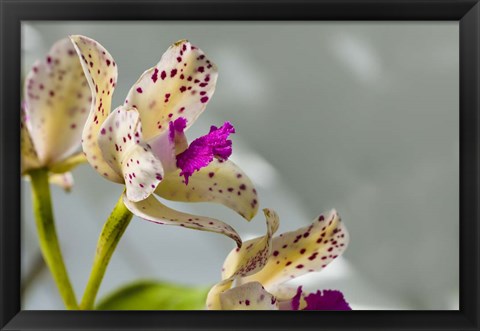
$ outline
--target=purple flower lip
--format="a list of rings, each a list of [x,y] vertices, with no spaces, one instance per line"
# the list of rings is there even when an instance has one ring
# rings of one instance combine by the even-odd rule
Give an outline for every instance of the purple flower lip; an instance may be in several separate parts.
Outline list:
[[[322,291],[318,290],[317,292],[308,294],[304,298],[306,303],[306,307],[301,310],[318,310],[339,311],[343,311],[352,310],[341,291],[335,290],[324,290]],[[301,285],[299,286],[296,295],[292,299],[291,304],[292,310],[300,310],[300,306],[300,300],[303,294]]]
[[[180,176],[184,176],[185,180],[185,184],[188,184],[188,180],[191,175],[202,168],[208,166],[213,160],[215,158],[222,160],[226,160],[232,155],[232,141],[227,139],[231,133],[235,133],[235,129],[230,122],[226,122],[219,128],[211,126],[209,133],[194,140],[187,149],[176,157],[177,167],[181,169]],[[179,122],[177,127],[181,128],[183,124]],[[176,131],[177,124],[173,124]],[[172,128],[170,132],[174,130]],[[184,126],[181,130],[183,131]]]

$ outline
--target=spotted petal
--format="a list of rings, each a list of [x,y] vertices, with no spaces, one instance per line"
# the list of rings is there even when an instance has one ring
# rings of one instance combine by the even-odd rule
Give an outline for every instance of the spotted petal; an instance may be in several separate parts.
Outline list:
[[[335,210],[326,215],[321,215],[313,221],[311,225],[292,232],[285,233],[273,239],[272,253],[267,263],[264,268],[255,274],[241,279],[241,283],[245,283],[255,281],[262,283],[269,292],[273,292],[278,285],[286,281],[297,277],[309,272],[318,271],[324,268],[333,260],[344,252],[347,246],[349,238],[347,231]]]
[[[152,195],[144,200],[138,202],[134,202],[124,197],[125,206],[134,214],[143,219],[159,224],[173,225],[204,231],[214,232],[226,235],[236,241],[237,245],[241,246],[241,240],[237,232],[232,227],[225,223],[215,219],[206,217],[193,215],[177,211],[167,207],[159,201]]]
[[[103,158],[97,139],[103,123],[109,114],[111,109],[111,102],[112,96],[117,80],[117,70],[115,62],[112,57],[104,47],[96,41],[78,34],[70,37],[80,58],[84,73],[87,79],[90,91],[89,95],[91,103],[88,117],[82,135],[82,145],[88,161],[96,170],[100,174],[113,182],[123,183],[123,178],[109,166]]]
[[[78,58],[75,53],[72,43],[66,38],[60,40],[54,44],[48,54],[44,59],[36,61],[26,78],[24,89],[25,101],[25,111],[29,121],[29,130],[38,158],[43,165],[51,165],[63,159],[78,149],[81,141],[81,131],[87,118],[90,102],[90,96],[89,89]]]
[[[132,87],[124,103],[131,105],[139,110],[144,128],[145,139],[148,140],[168,129],[168,122],[179,117],[185,117],[189,127],[203,111],[214,92],[217,78],[217,70],[214,64],[206,58],[205,54],[199,49],[191,45],[188,41],[182,40],[172,45],[163,55],[159,63],[154,67],[146,71]]]
[[[235,164],[229,160],[222,162],[215,158],[209,165],[194,173],[189,179],[189,184],[185,186],[184,178],[179,175],[180,170],[166,174],[164,179],[157,188],[156,193],[162,197],[173,201],[194,202],[213,202],[222,204],[234,210],[248,220],[252,219],[255,216],[258,209],[258,199],[256,191],[253,184],[246,174]]]
[[[223,292],[228,291],[231,287],[235,278],[245,276],[256,272],[265,266],[271,251],[271,238],[278,228],[279,222],[278,215],[272,210],[268,209],[264,209],[264,213],[266,218],[267,228],[267,234],[263,237],[257,238],[246,242],[239,248],[232,250],[227,257],[222,270],[222,281],[212,287],[207,298],[207,308],[211,310],[218,310],[223,308],[220,300],[220,296]]]
[[[264,288],[259,282],[252,282],[234,288],[220,294],[221,309],[226,310],[277,310],[279,309],[277,301],[275,297],[264,289]]]
[[[265,236],[253,239],[246,242],[239,248],[232,250],[226,259],[222,269],[222,279],[230,278],[238,275],[241,276],[247,276],[259,271],[265,266],[271,253],[272,239],[273,234],[277,231],[279,224],[279,219],[275,211],[268,209],[264,209],[267,225],[267,232]]]
[[[136,109],[120,106],[111,113],[102,125],[98,139],[98,143],[104,160],[118,175],[123,177],[125,181],[127,196],[131,201],[138,201],[146,198],[153,192],[163,177],[163,168],[161,162],[153,153],[150,146],[143,141],[140,117]]]

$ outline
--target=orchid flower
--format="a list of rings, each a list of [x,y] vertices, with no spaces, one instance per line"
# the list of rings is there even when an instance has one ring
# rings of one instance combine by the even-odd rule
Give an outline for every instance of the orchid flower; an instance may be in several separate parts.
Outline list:
[[[273,210],[264,209],[267,225],[267,235],[244,242],[243,247],[232,250],[225,260],[222,270],[222,281],[212,287],[207,298],[207,309],[218,310],[351,310],[341,292],[329,290],[319,291],[315,293],[304,293],[301,286],[296,289],[283,283],[307,273],[322,270],[332,261],[343,253],[347,246],[349,238],[347,231],[335,210],[313,220],[312,224],[292,232],[283,233],[272,239],[273,234],[277,231],[279,224],[279,217]]]
[[[236,131],[228,121],[219,128],[212,126],[208,134],[196,139],[189,145],[184,132],[189,128],[203,111],[214,93],[218,70],[202,51],[185,40],[177,41],[163,55],[157,65],[145,71],[129,91],[124,104],[111,111],[112,95],[117,82],[117,64],[108,51],[96,41],[80,35],[70,36],[77,52],[90,88],[92,99],[90,111],[82,135],[82,146],[87,160],[98,173],[108,180],[125,185],[125,190],[105,224],[99,239],[90,277],[80,306],[84,309],[91,309],[110,258],[118,242],[134,214],[151,222],[178,226],[223,234],[233,239],[241,247],[241,238],[231,226],[216,219],[179,212],[164,205],[153,194],[169,200],[191,202],[213,202],[220,203],[234,210],[248,220],[254,217],[258,208],[256,191],[246,174],[227,158],[233,153],[228,136]]]
[[[217,78],[217,68],[202,51],[185,40],[178,41],[167,50],[157,65],[147,70],[131,88],[123,105],[110,112],[112,95],[117,82],[117,64],[106,49],[96,41],[80,35],[70,36],[82,63],[92,95],[92,105],[83,133],[83,150],[88,161],[100,175],[109,180],[127,186],[123,200],[127,208],[134,214],[144,219],[161,224],[174,225],[201,230],[222,233],[232,238],[240,245],[240,238],[232,227],[216,219],[186,214],[169,208],[154,197],[152,192],[167,200],[193,202],[213,202],[220,203],[234,210],[249,221],[255,215],[258,207],[256,192],[249,178],[232,162],[226,159],[231,155],[231,142],[228,137],[235,129],[227,122],[219,128],[212,126],[209,133],[195,140],[189,146],[184,133],[195,121],[202,112],[213,95]]]
[[[43,257],[49,268],[67,308],[74,309],[79,308],[63,260],[55,228],[49,183],[58,185],[69,191],[73,184],[73,177],[69,171],[77,165],[85,161],[83,154],[76,153],[81,143],[81,132],[86,121],[91,101],[90,90],[81,65],[71,41],[66,38],[58,41],[54,44],[45,58],[35,62],[31,70],[27,75],[24,90],[24,98],[21,110],[21,174],[31,181],[33,209],[37,227],[37,233]]]
[[[82,154],[76,154],[81,142],[81,132],[88,115],[88,111],[91,102],[89,88],[79,60],[75,53],[75,49],[68,38],[64,38],[54,44],[45,58],[41,60],[37,60],[26,77],[24,92],[24,100],[21,111],[21,175],[27,175],[33,169],[47,168],[49,173],[50,182],[58,185],[67,190],[73,185],[73,178],[69,170],[85,160]]]

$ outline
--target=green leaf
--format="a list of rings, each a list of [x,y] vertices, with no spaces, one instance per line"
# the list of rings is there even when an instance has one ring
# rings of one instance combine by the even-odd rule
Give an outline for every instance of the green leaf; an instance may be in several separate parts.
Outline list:
[[[204,287],[195,287],[183,286],[171,283],[149,280],[139,281],[122,287],[100,300],[96,308],[98,310],[204,310],[207,295],[210,288]]]

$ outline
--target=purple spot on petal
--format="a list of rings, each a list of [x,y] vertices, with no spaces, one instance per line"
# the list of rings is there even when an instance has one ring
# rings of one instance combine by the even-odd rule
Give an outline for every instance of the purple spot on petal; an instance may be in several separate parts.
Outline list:
[[[151,77],[151,79],[152,79],[155,84],[158,79],[158,73],[159,71],[157,67],[156,69],[155,67],[154,72]]]

